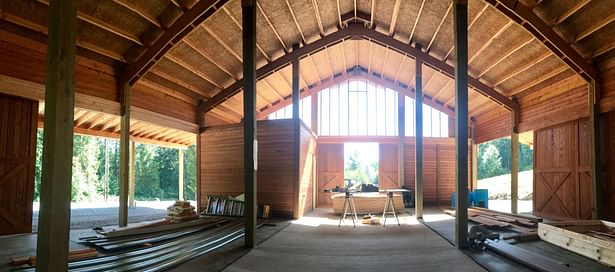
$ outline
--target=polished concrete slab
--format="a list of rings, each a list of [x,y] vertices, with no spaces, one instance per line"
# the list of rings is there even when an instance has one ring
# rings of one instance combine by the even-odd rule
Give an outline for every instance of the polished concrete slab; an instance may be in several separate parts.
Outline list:
[[[338,229],[338,217],[332,214],[330,209],[318,209],[299,220],[295,221],[275,235],[226,268],[225,271],[374,271],[387,271],[486,271],[470,258],[408,214],[400,215],[401,226],[397,225],[394,218],[388,218],[386,227],[379,225],[367,225],[359,224],[354,228],[351,220],[347,219],[342,226]]]

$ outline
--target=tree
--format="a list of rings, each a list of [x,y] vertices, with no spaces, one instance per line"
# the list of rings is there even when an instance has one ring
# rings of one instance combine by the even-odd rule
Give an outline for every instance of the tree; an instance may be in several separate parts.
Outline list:
[[[164,192],[164,196],[159,196],[161,197],[173,199],[177,199],[179,190],[178,185],[179,176],[178,161],[178,150],[169,148],[159,147],[155,151],[156,160],[159,164],[159,173],[160,187]]]
[[[184,196],[186,200],[196,200],[196,175],[197,171],[196,158],[196,147],[197,146],[193,145],[188,148],[184,154]]]
[[[487,178],[504,174],[505,172],[501,165],[501,158],[498,150],[494,144],[487,143],[479,146],[481,156],[479,157],[478,164],[479,174],[478,178],[480,179]]]
[[[41,175],[42,167],[42,163],[43,141],[43,133],[41,129],[38,129],[37,134],[36,154],[35,169],[35,176],[34,197],[34,201],[38,201],[40,196]]]
[[[149,199],[162,197],[164,192],[160,187],[159,166],[159,162],[155,155],[155,146],[144,144],[135,144],[135,197],[141,199]]]

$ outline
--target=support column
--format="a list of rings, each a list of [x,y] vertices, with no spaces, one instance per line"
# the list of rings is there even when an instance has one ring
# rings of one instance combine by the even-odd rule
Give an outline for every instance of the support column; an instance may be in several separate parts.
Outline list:
[[[473,118],[471,118],[471,149],[472,147],[471,154],[471,166],[472,170],[471,177],[471,183],[470,188],[474,191],[477,187],[478,179],[478,146],[476,142],[476,120]]]
[[[404,185],[405,181],[405,161],[404,157],[405,151],[405,94],[398,92],[398,186],[400,187]]]
[[[244,191],[245,195],[245,248],[255,248],[256,244],[255,235],[256,230],[257,194],[257,182],[256,178],[257,164],[257,150],[256,105],[256,32],[256,0],[242,0],[242,17],[243,65],[244,85],[243,89],[244,121],[244,177],[245,187]]]
[[[455,136],[456,148],[456,197],[455,241],[458,248],[467,248],[468,243],[467,239],[468,233],[468,216],[467,212],[468,206],[468,114],[468,42],[467,38],[468,18],[467,16],[468,12],[467,0],[455,0],[454,19],[454,47],[456,59],[455,62],[455,78],[456,114],[455,122],[456,122]]]
[[[592,79],[589,84],[589,102],[590,114],[589,123],[590,145],[590,160],[592,184],[592,219],[603,219],[604,217],[602,203],[602,192],[600,176],[600,168],[599,125],[600,112],[599,109],[599,94],[597,90],[596,81]]]
[[[131,208],[136,208],[135,197],[135,143],[134,141],[130,141],[129,152],[130,150],[129,161],[129,186],[128,207]]]
[[[513,123],[511,133],[511,214],[518,214],[518,178],[519,166],[518,168],[519,162],[519,137],[517,129],[515,125],[514,126],[516,120],[514,111],[512,114],[512,119]]]
[[[67,271],[68,263],[72,171],[73,129],[74,106],[75,92],[75,70],[77,10],[76,0],[51,0],[49,6],[47,65],[47,74],[45,96],[44,146],[42,158],[42,164],[39,225],[37,240],[37,271]]]
[[[415,60],[416,65],[415,72],[416,70],[415,89],[415,155],[415,211],[417,219],[422,219],[423,215],[423,110],[422,103],[423,99],[422,82],[422,62],[419,58]],[[420,46],[416,47],[420,50]]]
[[[300,129],[299,106],[300,100],[299,93],[300,62],[298,57],[294,57],[291,62],[292,68],[292,110],[293,132],[293,148],[294,152],[293,159],[293,176],[295,181],[293,183],[294,189],[293,193],[294,207],[294,217],[299,218],[300,210],[299,212],[300,194],[300,185],[299,187],[300,179]],[[295,44],[293,47],[293,51],[299,50],[299,44]]]
[[[184,150],[180,149],[178,151],[178,170],[179,174],[178,179],[178,196],[179,200],[184,200]]]
[[[118,225],[121,227],[127,226],[128,220],[128,205],[130,176],[129,172],[130,166],[130,110],[130,85],[126,84],[122,88],[121,105],[120,141],[120,155],[119,162],[120,166],[119,173],[119,221]]]

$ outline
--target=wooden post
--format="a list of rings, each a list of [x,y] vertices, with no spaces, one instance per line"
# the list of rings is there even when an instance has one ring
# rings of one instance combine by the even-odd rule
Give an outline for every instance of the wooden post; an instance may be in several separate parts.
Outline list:
[[[178,151],[178,173],[179,171],[178,180],[178,196],[179,200],[184,200],[184,150],[180,149]]]
[[[135,143],[134,141],[130,141],[129,152],[130,150],[129,161],[129,185],[128,206],[130,208],[136,208],[135,197]]]
[[[40,212],[37,242],[37,271],[67,271],[68,264],[71,191],[72,172],[73,126],[75,91],[75,57],[76,53],[77,5],[76,0],[51,0],[49,6],[48,32],[47,69],[45,100],[44,140],[43,146],[40,203]]]
[[[415,82],[416,86],[415,91],[415,213],[417,219],[422,219],[423,215],[423,112],[422,103],[423,99],[422,84],[422,62],[419,58],[415,59],[416,67],[416,77]]]
[[[590,116],[589,120],[590,152],[591,180],[592,178],[592,219],[604,219],[604,210],[602,206],[602,185],[600,177],[600,152],[599,141],[600,137],[599,132],[599,120],[600,116],[599,105],[599,94],[597,90],[596,81],[592,79],[589,83],[589,100]]]
[[[404,157],[405,151],[405,94],[398,92],[398,186],[400,187],[404,185],[405,181],[405,161]]]
[[[519,155],[519,135],[513,130],[511,134],[511,214],[518,214],[518,175],[519,169],[518,165]]]
[[[294,153],[293,158],[293,174],[294,180],[293,184],[294,192],[293,190],[294,210],[294,218],[299,218],[301,198],[300,193],[300,130],[299,105],[300,101],[299,92],[300,62],[298,57],[294,57],[291,62],[292,68],[292,88],[291,92],[292,96],[292,110],[293,132],[293,149]],[[299,50],[299,44],[295,44],[293,47],[293,51]]]
[[[467,248],[468,243],[467,239],[468,235],[468,216],[467,212],[468,204],[468,162],[467,158],[468,154],[468,101],[468,42],[467,38],[468,19],[467,15],[468,11],[467,0],[455,0],[454,19],[454,47],[456,59],[455,62],[455,71],[456,121],[455,141],[456,143],[456,212],[455,223],[456,231],[455,236],[456,246],[459,248]]]
[[[129,163],[130,149],[130,84],[125,84],[122,89],[121,102],[121,112],[120,135],[120,154],[119,185],[119,221],[118,225],[121,227],[127,226],[128,220],[128,205],[130,176],[129,171],[130,167]]]
[[[243,64],[244,86],[243,90],[244,118],[244,159],[245,203],[245,248],[255,248],[256,244],[255,233],[256,233],[257,191],[257,183],[256,176],[258,155],[257,150],[256,103],[256,34],[256,0],[242,0],[242,22],[243,26],[242,30],[243,46]]]
[[[200,132],[196,136],[196,186],[195,195],[194,195],[196,202],[196,207],[197,213],[201,213],[201,205],[204,204],[201,200],[201,166],[201,151],[202,147],[201,140]]]

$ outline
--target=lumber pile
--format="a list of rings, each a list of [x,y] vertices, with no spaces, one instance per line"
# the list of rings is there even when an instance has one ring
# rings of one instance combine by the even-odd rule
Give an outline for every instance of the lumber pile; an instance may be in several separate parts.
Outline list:
[[[542,240],[576,253],[595,260],[610,267],[615,267],[615,223],[598,220],[582,220],[580,221],[570,221],[547,223],[539,223],[538,228],[539,235]]]
[[[182,201],[178,200],[172,205],[167,208],[167,214],[166,219],[172,222],[182,222],[192,220],[198,218],[198,216],[195,210],[195,207],[191,205],[189,201]]]
[[[88,249],[84,249],[69,251],[68,257],[69,261],[78,260],[80,259],[96,257],[98,253],[95,249],[91,248],[86,248]],[[11,259],[11,264],[17,266],[36,266],[36,256],[16,256]]]
[[[515,239],[527,241],[532,240],[538,240],[537,229],[538,223],[542,221],[542,218],[526,215],[505,213],[482,208],[468,208],[468,220],[472,222],[476,223],[489,229],[515,232],[517,235],[505,236],[504,239]],[[455,210],[445,210],[444,212],[453,216],[455,215]]]

